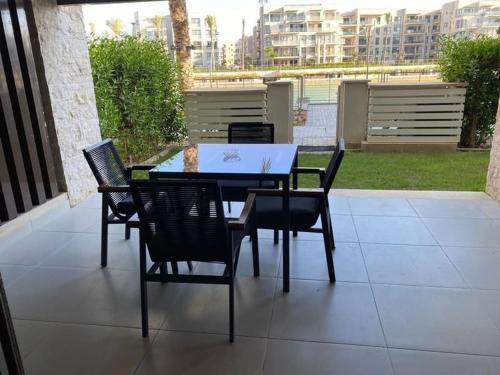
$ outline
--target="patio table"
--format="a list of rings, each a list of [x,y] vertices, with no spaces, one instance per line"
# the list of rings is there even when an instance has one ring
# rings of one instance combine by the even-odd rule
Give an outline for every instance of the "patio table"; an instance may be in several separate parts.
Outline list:
[[[182,151],[149,171],[150,178],[188,178],[226,180],[264,180],[281,181],[283,192],[283,208],[286,213],[283,234],[283,292],[289,292],[289,257],[290,225],[289,204],[290,176],[293,169],[297,164],[298,146],[287,144],[196,144],[185,146]]]

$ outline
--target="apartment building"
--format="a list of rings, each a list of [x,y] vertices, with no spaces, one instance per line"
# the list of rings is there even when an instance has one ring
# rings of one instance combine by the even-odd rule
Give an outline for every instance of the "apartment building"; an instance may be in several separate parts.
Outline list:
[[[211,62],[211,31],[205,21],[206,14],[189,13],[189,28],[191,44],[191,56],[194,67],[209,67]],[[153,22],[153,18],[142,18],[139,12],[135,12],[132,28],[134,34],[140,34],[148,38],[156,39],[160,34],[160,38],[164,39],[169,50],[173,53],[174,45],[174,34],[170,15],[164,16],[162,24],[162,29],[159,31]],[[214,61],[216,66],[222,64],[222,54],[219,48],[217,27],[214,31]]]
[[[268,63],[271,59],[277,64],[289,65],[311,63],[318,63],[359,60],[363,61],[392,63],[398,61],[424,61],[436,59],[438,55],[438,40],[441,35],[497,35],[500,30],[500,1],[472,1],[457,0],[445,4],[439,9],[431,11],[420,11],[405,9],[355,9],[339,14],[336,10],[319,5],[286,6],[265,13],[261,7],[261,16],[253,30],[253,35],[257,59]]]
[[[257,59],[264,60],[266,64],[284,65],[319,64],[337,62],[341,61],[342,50],[339,14],[336,10],[327,8],[319,4],[314,5],[288,5],[266,12],[261,12],[261,17],[254,31],[254,40],[257,44]]]
[[[472,36],[480,34],[493,36],[498,35],[498,31],[500,27],[500,1],[479,1],[473,2],[469,1],[457,0],[444,4],[441,10],[442,16],[441,28],[444,35],[455,35]]]

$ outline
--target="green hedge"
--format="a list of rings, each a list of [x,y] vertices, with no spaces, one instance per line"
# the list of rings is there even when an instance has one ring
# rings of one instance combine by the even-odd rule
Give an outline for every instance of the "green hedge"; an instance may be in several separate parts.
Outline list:
[[[122,38],[96,38],[89,41],[89,50],[95,89],[96,99],[102,135],[116,140],[125,159],[131,162],[143,160],[153,155],[166,144],[182,139],[185,135],[184,100],[178,82],[178,72],[175,62],[167,53],[163,42],[156,40],[148,40],[133,36],[126,36]]]
[[[440,74],[445,82],[467,82],[467,90],[464,108],[464,117],[460,145],[467,147],[481,146],[493,133],[500,91],[500,38],[481,36],[474,39],[446,37],[441,38],[439,44],[441,57],[439,61]]]

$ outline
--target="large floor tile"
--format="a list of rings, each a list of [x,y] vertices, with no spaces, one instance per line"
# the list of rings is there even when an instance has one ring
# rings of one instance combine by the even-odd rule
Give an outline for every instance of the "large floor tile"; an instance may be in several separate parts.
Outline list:
[[[329,196],[329,204],[330,210],[332,214],[345,215],[350,215],[351,213],[350,206],[349,208],[348,198],[344,197],[339,197],[335,196],[335,192],[332,192],[333,196]]]
[[[378,244],[361,244],[366,265],[371,282],[376,283],[399,284],[431,286],[465,287],[464,281],[439,246],[416,246],[400,245]]]
[[[137,329],[53,323],[23,321],[15,323],[19,344],[24,355],[23,361],[26,374],[133,374],[142,359],[150,347],[150,340],[142,338],[141,331]]]
[[[0,272],[4,286],[5,287],[9,286],[28,272],[32,270],[34,267],[20,266],[4,265],[0,265]]]
[[[225,334],[229,329],[229,286],[223,285],[190,284],[185,286],[175,299],[171,300],[162,329]],[[235,331],[238,335],[262,337],[267,337],[271,317],[276,279],[270,278],[237,277],[235,288]]]
[[[17,280],[13,286],[6,289],[13,318],[88,324],[96,324],[131,327],[141,327],[139,277],[138,272],[115,270],[68,269],[58,268],[37,268]],[[182,287],[182,284],[170,284],[148,283],[149,309],[149,322],[151,328],[159,328],[164,319],[166,308],[170,306],[172,300]]]
[[[479,205],[482,211],[489,217],[495,219],[500,219],[500,202],[490,199],[480,200]]]
[[[339,282],[332,284],[320,281],[291,280],[289,294],[282,294],[281,287],[277,289],[271,326],[270,337],[275,338],[340,343],[346,343],[381,346],[385,344],[371,289],[368,284]]]
[[[5,247],[5,248],[0,245],[0,264],[35,266],[39,264],[52,254],[64,246],[72,239],[74,234],[61,232],[32,232],[27,235]]]
[[[271,239],[267,238],[259,238],[259,259],[260,277],[276,277],[280,266],[282,245],[280,244],[275,245]],[[237,270],[237,277],[244,276],[253,276],[253,261],[251,249],[251,243],[246,237],[242,242]],[[221,275],[223,272],[225,267],[224,265],[209,263],[200,263],[196,271],[197,273],[206,274],[212,274]]]
[[[410,199],[411,204],[421,217],[434,218],[486,218],[488,217],[484,211],[480,207],[480,200],[464,199]]]
[[[447,375],[470,375],[474,374],[489,375],[495,375],[500,373],[500,358],[495,357],[444,353],[394,349],[389,349],[389,352],[394,370],[396,375],[420,375],[424,374]]]
[[[358,242],[358,239],[352,217],[349,215],[332,215],[332,225],[334,236],[336,242]],[[293,237],[290,231],[290,240],[309,240],[322,241],[324,236],[320,233],[299,232],[297,237]],[[259,230],[259,238],[273,238],[273,231],[269,230]],[[319,219],[318,223],[314,226],[319,228],[321,227]],[[282,244],[282,232],[280,232],[280,244]]]
[[[59,215],[52,216],[47,218],[47,221],[37,223],[34,227],[34,230],[54,232],[88,232],[90,227],[94,226],[96,223],[100,223],[101,214],[101,210],[96,209],[78,208],[73,208]]]
[[[150,352],[145,358],[137,372],[137,375],[170,374],[196,375],[200,374],[235,375],[250,375],[261,374],[266,350],[266,339],[261,339],[236,336],[233,344],[229,343],[228,335],[198,334],[162,331],[158,336],[154,343]]]
[[[484,306],[480,306],[477,302],[477,298],[472,291],[463,289],[411,287],[403,286],[373,285],[373,290],[388,346],[396,348],[419,349],[473,354],[494,355],[500,355],[500,332],[490,318]]]
[[[400,216],[402,217],[407,216],[416,217],[417,213],[408,202],[406,199],[398,198],[363,198],[359,197],[357,198],[349,198],[348,200],[352,215],[367,215],[390,216]]]
[[[76,233],[71,240],[58,251],[49,256],[42,262],[42,266],[73,267],[81,267],[100,268],[101,250],[101,235],[97,233]],[[130,240],[125,240],[123,236],[115,235],[108,235],[108,267],[113,268],[127,270],[139,270],[139,242],[137,236],[132,236]]]
[[[292,241],[290,251],[290,277],[297,279],[324,280],[329,280],[325,251],[323,241]],[[358,243],[337,242],[336,248],[333,252],[334,264],[337,281],[368,282],[368,279],[359,245]],[[282,276],[282,263],[280,269],[280,276]]]
[[[269,340],[264,370],[264,375],[298,374],[296,375],[309,374],[314,375],[341,374],[358,375],[375,374],[385,375],[392,374],[391,366],[386,349],[373,347],[293,341],[283,340]]]
[[[419,218],[405,217],[392,217],[370,216],[354,216],[354,221],[360,242],[375,243],[401,244],[416,245],[437,245],[431,234]]]
[[[484,248],[450,247],[444,247],[443,249],[469,285],[474,288],[489,289],[500,289],[500,246],[498,249]]]
[[[455,219],[449,218],[445,219],[439,218],[423,218],[425,224],[441,246],[457,246],[480,247],[496,247],[500,242],[500,231],[498,226],[492,220],[486,219]]]
[[[477,303],[484,307],[488,312],[491,319],[495,322],[496,326],[500,329],[500,291],[494,290],[474,290],[473,292],[477,299]]]

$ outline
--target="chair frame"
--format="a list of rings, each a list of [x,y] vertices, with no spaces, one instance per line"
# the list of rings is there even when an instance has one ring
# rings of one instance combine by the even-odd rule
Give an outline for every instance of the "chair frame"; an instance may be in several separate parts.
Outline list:
[[[250,127],[254,126],[265,127],[270,129],[271,137],[271,141],[268,143],[274,144],[275,138],[275,133],[274,124],[272,123],[267,123],[245,122],[234,122],[228,124],[228,143],[230,144],[234,144],[233,140],[232,133],[233,128],[238,127],[246,126]]]
[[[325,180],[326,176],[326,172],[324,168],[295,167],[292,171],[293,188],[290,192],[290,198],[296,197],[299,198],[314,198],[319,200],[320,208],[321,228],[303,228],[297,229],[292,228],[293,236],[296,237],[299,232],[322,233],[324,242],[329,278],[330,282],[334,283],[336,280],[332,253],[335,249],[335,243],[329,206],[328,195],[333,179],[329,182]],[[305,189],[298,189],[298,174],[317,174],[319,178],[321,188]],[[280,189],[249,189],[249,193],[255,194],[258,196],[283,196],[283,191]],[[344,155],[345,147],[343,139],[339,139],[338,146],[340,152],[338,161],[334,166],[333,175],[335,176],[340,166]],[[276,232],[275,228],[274,242],[277,243]]]
[[[109,193],[129,192],[129,185],[107,185],[100,177],[99,169],[92,158],[90,152],[111,143],[113,155],[119,161],[128,181],[132,178],[133,171],[138,170],[148,170],[156,166],[147,164],[137,165],[136,164],[126,167],[124,166],[111,139],[106,139],[98,143],[84,149],[83,153],[99,185],[97,191],[102,194],[101,229],[101,266],[106,268],[108,256],[108,225],[113,224],[125,224],[125,239],[130,239],[130,227],[127,221],[134,215],[124,215],[119,213],[110,203]]]
[[[227,251],[228,257],[225,262],[226,266],[222,275],[179,274],[175,273],[170,274],[166,268],[159,263],[156,263],[148,269],[146,265],[147,244],[144,238],[143,225],[140,220],[135,225],[140,228],[140,275],[141,309],[142,337],[147,337],[149,333],[147,282],[171,282],[229,285],[229,338],[230,342],[234,342],[234,280],[237,268],[241,243],[237,245],[236,251],[232,233],[236,231],[242,231],[246,235],[250,235],[252,244],[252,252],[254,272],[254,277],[259,277],[260,274],[257,229],[253,223],[253,219],[255,211],[255,194],[250,194],[238,219],[232,219],[227,222],[227,227],[228,245]],[[198,185],[202,185],[208,183],[216,183],[215,181],[203,180],[191,180],[189,184]],[[132,182],[132,194],[134,194],[134,186],[141,183],[141,180]],[[222,198],[220,194],[220,203],[222,208]],[[175,180],[169,182],[175,184]],[[137,207],[138,211],[141,209]]]
[[[22,359],[19,349],[11,316],[3,283],[2,278],[0,273],[0,342],[3,351],[8,373],[12,375],[24,375],[24,371]]]

